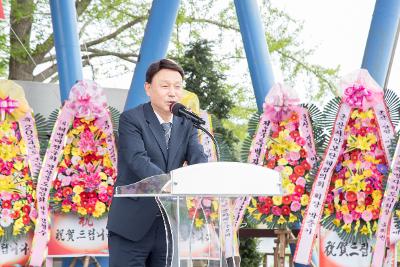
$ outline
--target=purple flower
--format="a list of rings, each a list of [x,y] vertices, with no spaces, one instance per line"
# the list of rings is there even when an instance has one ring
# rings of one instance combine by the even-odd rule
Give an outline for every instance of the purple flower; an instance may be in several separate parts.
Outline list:
[[[336,172],[339,172],[342,168],[342,164],[340,163],[339,162],[336,166]]]
[[[388,173],[388,169],[386,165],[384,164],[378,164],[377,167],[378,171],[383,174],[387,174]]]

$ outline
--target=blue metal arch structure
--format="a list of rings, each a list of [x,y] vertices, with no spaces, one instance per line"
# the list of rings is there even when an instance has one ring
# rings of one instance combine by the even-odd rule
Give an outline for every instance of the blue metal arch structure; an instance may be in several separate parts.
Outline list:
[[[139,61],[135,69],[125,108],[128,109],[147,101],[147,97],[144,91],[144,74],[149,64],[157,60],[165,57],[170,37],[176,18],[180,0],[153,0],[151,11],[140,50]],[[264,99],[274,81],[274,77],[264,31],[256,0],[234,0],[250,73],[258,108],[261,112]],[[58,72],[59,76],[61,101],[67,100],[70,88],[76,81],[82,79],[82,67],[79,40],[77,32],[77,21],[74,1],[56,0],[50,0],[51,11],[55,42]],[[362,67],[368,69],[374,79],[382,86],[389,69],[391,53],[395,42],[400,10],[400,0],[377,0],[362,64]],[[101,266],[108,266],[106,260]]]

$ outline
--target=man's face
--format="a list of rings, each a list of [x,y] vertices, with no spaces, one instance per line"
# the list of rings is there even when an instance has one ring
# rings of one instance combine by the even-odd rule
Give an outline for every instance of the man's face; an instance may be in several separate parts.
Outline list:
[[[173,70],[167,69],[163,69],[154,75],[151,83],[145,83],[145,87],[146,93],[149,97],[152,106],[155,111],[166,120],[170,118],[171,114],[169,109],[171,104],[174,102],[179,102],[182,96],[183,92],[183,81],[181,76],[179,72]]]

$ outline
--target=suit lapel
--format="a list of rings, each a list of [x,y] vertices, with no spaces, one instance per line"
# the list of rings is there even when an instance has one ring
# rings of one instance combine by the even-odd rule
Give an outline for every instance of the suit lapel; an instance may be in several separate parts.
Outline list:
[[[176,154],[177,154],[178,150],[181,149],[181,143],[185,134],[184,119],[176,116],[174,116],[170,140],[169,142],[168,157],[168,170],[170,170],[172,164]]]
[[[164,131],[153,110],[149,102],[144,105],[144,114],[151,130],[157,142],[157,143],[161,150],[165,161],[167,162],[167,158],[168,154],[166,145],[165,140]],[[173,133],[172,131],[171,136]]]

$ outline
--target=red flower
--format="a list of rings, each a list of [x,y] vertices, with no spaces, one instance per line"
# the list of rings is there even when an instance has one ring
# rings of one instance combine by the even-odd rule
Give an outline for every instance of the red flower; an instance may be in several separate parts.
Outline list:
[[[300,136],[299,132],[296,130],[291,132],[290,131],[290,136],[294,139],[295,139]]]
[[[307,152],[303,149],[301,149],[300,152],[300,157],[305,158],[307,156]]]
[[[282,213],[282,215],[287,216],[291,215],[290,214],[290,210],[289,206],[284,205],[281,209]]]
[[[352,202],[357,200],[357,195],[356,193],[352,191],[349,191],[345,193],[345,197],[348,202]]]
[[[267,164],[267,167],[271,169],[273,169],[275,167],[276,161],[274,160],[269,160]]]
[[[71,187],[64,187],[62,191],[63,196],[66,197],[67,197],[73,193],[73,191]]]
[[[365,193],[370,194],[372,194],[373,190],[373,187],[369,184],[366,185]]]
[[[29,225],[30,224],[30,220],[29,216],[26,215],[22,217],[22,220],[25,225]]]
[[[271,206],[273,205],[273,200],[269,197],[265,199],[265,204]]]
[[[354,163],[358,161],[357,160],[359,159],[359,154],[355,152],[354,152],[352,153],[351,154],[351,159]]]
[[[31,209],[32,208],[28,205],[25,205],[22,209],[23,212],[27,214],[29,214],[29,213]]]
[[[294,172],[299,176],[303,176],[305,172],[305,170],[303,166],[299,165],[300,166],[296,166],[294,169]]]
[[[371,205],[373,201],[371,196],[367,196],[365,199],[365,204],[366,206]]]
[[[11,218],[15,220],[19,218],[20,216],[20,212],[19,211],[15,211],[11,214]]]
[[[111,196],[113,195],[114,190],[112,186],[108,186],[107,189],[107,194]]]
[[[291,195],[285,195],[287,196],[283,196],[282,199],[282,203],[285,205],[289,205],[291,203],[292,199]]]
[[[278,132],[284,131],[285,129],[285,127],[283,126],[279,126],[278,128]]]
[[[380,209],[373,209],[372,212],[372,219],[375,220],[379,218],[380,213]]]
[[[290,181],[293,183],[295,183],[297,180],[298,176],[294,173],[292,173],[289,177]]]
[[[300,185],[296,185],[295,188],[294,192],[295,191],[297,194],[301,194],[300,195],[304,193],[304,187]]]
[[[93,206],[88,206],[87,205],[86,210],[88,214],[92,214],[94,211],[95,210]]]
[[[54,186],[54,189],[57,190],[59,189],[61,185],[61,181],[57,179],[53,182]]]
[[[297,121],[299,118],[298,114],[293,112],[290,117],[290,120],[293,121]]]
[[[13,206],[11,206],[11,201],[9,200],[5,200],[4,202],[3,200],[2,207],[4,209],[9,209]]]
[[[311,169],[311,165],[306,161],[308,160],[304,160],[303,162],[302,160],[301,166],[306,170],[310,170]]]
[[[348,207],[350,211],[352,211],[356,209],[357,205],[355,201],[351,202],[348,202]]]
[[[278,138],[279,136],[279,132],[273,132],[271,136],[273,138]]]
[[[270,212],[271,206],[267,205],[262,205],[261,208],[260,212],[266,215],[268,215]]]

